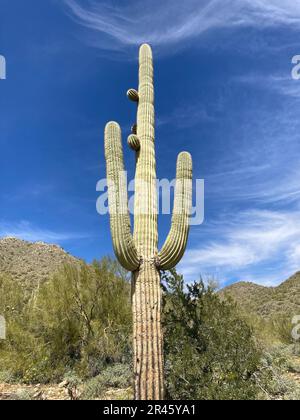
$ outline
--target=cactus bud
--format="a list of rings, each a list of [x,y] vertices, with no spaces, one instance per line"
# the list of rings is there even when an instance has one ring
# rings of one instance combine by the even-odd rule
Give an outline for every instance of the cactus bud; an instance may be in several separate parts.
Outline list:
[[[127,141],[129,146],[132,150],[137,151],[140,149],[140,143],[139,139],[136,135],[132,134],[128,136],[128,140]]]
[[[137,90],[133,89],[129,89],[127,92],[127,95],[128,99],[134,102],[138,102],[139,98],[139,95]]]

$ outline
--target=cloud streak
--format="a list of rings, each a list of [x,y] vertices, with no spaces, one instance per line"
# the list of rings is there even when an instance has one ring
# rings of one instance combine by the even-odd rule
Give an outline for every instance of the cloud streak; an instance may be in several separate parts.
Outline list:
[[[168,47],[175,44],[179,47],[183,42],[200,36],[205,33],[215,30],[238,27],[257,26],[261,28],[279,25],[285,25],[300,24],[300,0],[202,0],[188,0],[175,7],[173,0],[151,0],[146,2],[142,0],[129,0],[113,6],[101,1],[88,0],[85,4],[82,0],[65,0],[70,15],[83,26],[101,35],[93,42],[99,49],[122,51],[125,47],[138,45],[147,41],[167,54],[175,50]]]
[[[12,237],[33,242],[40,241],[48,243],[53,243],[58,244],[69,241],[77,239],[83,239],[89,237],[89,235],[84,233],[76,232],[58,232],[47,229],[41,228],[34,225],[27,221],[21,221],[14,223],[5,221],[1,221],[0,226],[0,237]]]
[[[294,108],[299,105],[294,101],[300,99],[300,81],[293,79],[291,73],[286,74],[277,74],[269,75],[255,74],[251,74],[235,77],[232,81],[236,83],[239,83],[251,86],[252,85],[253,87],[265,90],[266,89],[270,91],[286,97],[292,99]]]
[[[239,213],[233,220],[226,216],[210,225],[208,229],[210,237],[219,238],[203,244],[188,251],[180,267],[185,276],[191,279],[207,273],[219,276],[223,283],[230,281],[236,272],[240,273],[240,280],[250,279],[264,285],[275,284],[286,279],[281,277],[282,273],[292,273],[299,269],[300,245],[300,211],[289,212],[254,210]],[[262,273],[266,273],[265,279]]]
[[[282,77],[249,75],[234,79],[234,83],[246,84],[249,89],[249,96],[256,101],[243,110],[231,110],[231,115],[227,114],[223,115],[223,121],[239,118],[238,122],[231,131],[228,143],[227,160],[220,155],[220,167],[217,171],[215,164],[214,172],[206,174],[207,190],[210,198],[224,202],[248,202],[252,206],[277,204],[294,205],[300,201],[300,188],[299,181],[300,177],[299,160],[299,120],[297,114],[299,102],[295,99],[299,90],[300,82]],[[287,91],[287,86],[294,91]],[[261,98],[259,103],[256,98]],[[260,89],[264,89],[263,94]]]

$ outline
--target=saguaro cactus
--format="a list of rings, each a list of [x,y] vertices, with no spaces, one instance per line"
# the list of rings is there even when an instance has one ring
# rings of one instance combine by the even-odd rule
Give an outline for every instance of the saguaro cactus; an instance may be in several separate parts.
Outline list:
[[[128,144],[135,151],[136,157],[134,220],[134,232],[132,236],[128,211],[126,179],[123,175],[124,168],[120,126],[115,122],[109,122],[105,129],[105,153],[107,165],[107,174],[111,229],[113,244],[116,256],[123,267],[132,272],[133,343],[134,353],[135,399],[164,399],[163,342],[161,323],[161,271],[174,267],[180,260],[185,250],[188,236],[192,186],[192,161],[190,153],[184,152],[179,154],[177,162],[177,177],[171,230],[160,252],[158,250],[156,167],[154,139],[155,135],[154,126],[154,99],[152,51],[149,45],[145,44],[140,47],[139,58],[139,90],[131,89],[127,92],[128,98],[137,103],[137,123],[132,128],[132,133],[128,138]]]

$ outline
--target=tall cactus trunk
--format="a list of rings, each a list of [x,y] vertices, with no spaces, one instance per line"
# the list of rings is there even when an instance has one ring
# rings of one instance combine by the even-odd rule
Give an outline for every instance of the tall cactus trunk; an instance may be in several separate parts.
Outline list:
[[[139,149],[137,153],[135,181],[135,205],[134,238],[138,253],[141,255],[141,264],[138,271],[133,276],[133,306],[134,350],[135,392],[135,399],[163,399],[163,365],[161,319],[161,304],[160,273],[156,266],[155,257],[158,251],[157,213],[156,173],[155,150],[154,144],[155,132],[154,97],[152,51],[148,45],[144,45],[140,50],[139,61],[139,99],[137,115],[137,137],[139,141]]]
[[[139,270],[133,273],[132,308],[133,308],[133,337],[134,359],[134,385],[135,399],[140,400],[159,400],[163,399],[164,393],[164,376],[163,371],[164,367],[163,358],[163,345],[161,325],[161,300],[160,273],[153,260],[142,264]]]
[[[128,98],[138,103],[137,122],[132,129],[132,133],[128,138],[128,144],[136,153],[134,232],[132,236],[130,225],[130,218],[128,213],[127,190],[123,174],[124,168],[120,126],[114,122],[108,123],[105,129],[105,154],[106,158],[111,230],[115,254],[122,266],[132,272],[132,291],[135,394],[135,399],[151,400],[164,399],[164,382],[163,343],[161,321],[161,302],[160,271],[172,268],[180,261],[186,247],[189,229],[189,216],[191,204],[192,161],[189,153],[183,152],[179,154],[177,162],[177,177],[171,230],[160,252],[158,250],[156,171],[155,150],[155,123],[152,51],[149,45],[145,44],[140,47],[139,62],[139,92],[132,88],[127,92]]]

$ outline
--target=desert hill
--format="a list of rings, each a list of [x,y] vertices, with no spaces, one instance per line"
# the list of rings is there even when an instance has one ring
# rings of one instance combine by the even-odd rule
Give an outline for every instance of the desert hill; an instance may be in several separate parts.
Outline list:
[[[60,247],[56,245],[52,245],[41,242],[30,242],[10,237],[0,239],[0,274],[7,274],[27,288],[33,288],[41,282],[45,281],[59,270],[65,264],[79,264],[79,260],[69,254]],[[271,317],[274,315],[296,315],[300,314],[300,271],[277,287],[264,287],[253,283],[239,282],[225,288],[219,292],[221,296],[225,296],[230,297],[240,305],[242,309],[250,313],[254,313],[265,318]]]
[[[300,314],[300,272],[297,273],[277,287],[265,287],[250,283],[240,282],[227,287],[220,292],[221,295],[230,297],[240,305],[246,312],[254,313],[265,318],[269,318],[274,315],[290,315],[292,316]]]
[[[60,247],[56,245],[52,245],[41,242],[37,242],[33,243],[11,237],[7,237],[0,239],[0,274],[7,274],[27,288],[35,287],[41,282],[45,281],[62,267],[65,263],[77,263],[80,261],[66,252]]]

